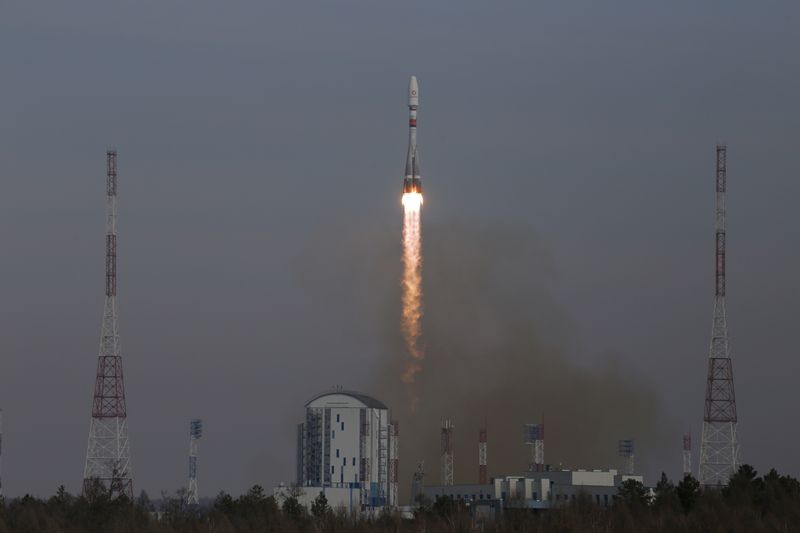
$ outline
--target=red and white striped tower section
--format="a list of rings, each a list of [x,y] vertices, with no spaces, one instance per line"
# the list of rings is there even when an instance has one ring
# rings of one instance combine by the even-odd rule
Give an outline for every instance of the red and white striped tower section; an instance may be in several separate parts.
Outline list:
[[[399,474],[399,428],[398,421],[394,420],[389,427],[390,443],[389,481],[389,499],[388,506],[395,508],[398,506]]]
[[[97,482],[101,482],[113,497],[124,495],[132,499],[133,490],[122,361],[119,338],[116,299],[117,275],[116,271],[117,253],[116,210],[117,188],[117,152],[110,149],[107,153],[107,207],[106,230],[106,294],[95,385],[84,475],[84,493]]]
[[[478,459],[479,463],[479,484],[483,485],[488,484],[487,455],[487,432],[486,428],[479,429]]]
[[[691,450],[691,434],[685,434],[683,437],[683,472],[684,476],[691,474],[692,463]]]
[[[715,300],[705,399],[704,419],[701,442],[698,481],[705,486],[721,486],[727,484],[728,480],[738,468],[740,463],[737,436],[737,411],[735,397],[732,364],[729,353],[726,309],[725,305],[726,289],[726,209],[727,155],[726,146],[719,144],[716,148],[716,226],[715,249]]]

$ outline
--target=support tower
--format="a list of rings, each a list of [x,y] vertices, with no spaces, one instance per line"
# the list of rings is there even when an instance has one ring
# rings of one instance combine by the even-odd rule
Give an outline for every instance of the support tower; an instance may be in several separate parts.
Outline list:
[[[731,475],[736,472],[740,463],[737,436],[737,411],[735,398],[732,365],[729,353],[725,300],[726,292],[726,206],[727,158],[726,146],[719,144],[716,148],[716,226],[715,249],[715,294],[714,311],[705,398],[704,419],[700,451],[699,472],[698,481],[705,486],[720,486],[726,484]]]
[[[199,505],[199,498],[197,480],[197,466],[198,448],[199,440],[202,436],[203,426],[201,419],[192,419],[190,422],[190,436],[189,459],[189,475],[187,497],[187,505]]]
[[[106,248],[105,303],[101,331],[100,345],[92,407],[84,476],[84,493],[96,482],[100,482],[113,497],[124,495],[132,499],[133,490],[122,360],[120,349],[116,301],[117,278],[116,274],[117,244],[116,216],[117,180],[117,151],[109,150],[106,155],[107,164],[106,233]]]
[[[452,486],[454,483],[454,457],[453,450],[454,446],[453,435],[454,426],[451,420],[446,419],[442,422],[441,433],[441,451],[442,455],[441,462],[441,484],[445,486]]]

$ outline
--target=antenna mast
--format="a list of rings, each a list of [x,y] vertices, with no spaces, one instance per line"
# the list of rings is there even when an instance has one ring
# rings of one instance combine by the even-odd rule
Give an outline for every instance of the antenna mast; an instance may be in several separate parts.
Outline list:
[[[84,475],[84,490],[85,494],[97,482],[102,483],[112,497],[124,495],[132,499],[133,491],[124,383],[118,328],[116,300],[117,278],[117,232],[116,228],[117,208],[117,150],[108,150],[106,156],[106,243],[105,302],[95,385]]]
[[[717,145],[716,150],[716,223],[715,252],[715,301],[705,400],[704,419],[700,452],[699,473],[699,482],[705,486],[723,486],[739,466],[739,451],[736,433],[738,421],[733,379],[732,364],[729,354],[726,307],[725,308],[726,286],[726,193],[727,171],[727,150],[725,145]]]
[[[189,460],[189,476],[187,496],[187,505],[199,505],[199,498],[197,480],[197,464],[199,439],[201,438],[203,430],[203,424],[201,419],[192,419],[190,422],[190,437]]]

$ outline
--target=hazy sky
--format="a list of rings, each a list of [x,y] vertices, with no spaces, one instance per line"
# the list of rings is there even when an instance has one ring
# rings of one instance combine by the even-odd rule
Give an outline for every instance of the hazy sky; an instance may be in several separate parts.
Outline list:
[[[164,1],[31,2],[6,0],[0,4],[0,403],[4,410],[3,483],[6,494],[51,494],[60,483],[77,491],[83,470],[103,301],[104,149],[119,149],[119,310],[136,490],[173,490],[186,483],[189,417],[205,419],[199,471],[201,496],[293,480],[295,426],[309,397],[336,384],[381,396],[395,350],[401,223],[399,196],[405,152],[407,76],[417,74],[420,84],[419,139],[425,198],[423,232],[446,244],[451,227],[461,244],[473,229],[490,228],[492,247],[477,239],[466,258],[485,265],[502,253],[500,274],[549,296],[558,319],[559,363],[600,373],[612,360],[615,378],[654,395],[659,406],[646,426],[670,429],[661,445],[636,450],[648,473],[679,474],[681,432],[691,430],[698,446],[713,298],[714,143],[729,144],[728,307],[743,459],[800,476],[796,331],[800,229],[797,141],[800,128],[800,4],[793,1],[358,2]],[[529,236],[540,254],[514,254],[521,234]],[[462,455],[455,477],[472,475],[473,459]],[[434,303],[453,292],[426,284]],[[446,415],[431,401],[423,407],[432,419]],[[530,302],[536,316],[550,328],[540,302]],[[444,287],[448,282],[435,263],[425,263]],[[458,380],[442,375],[442,389],[459,388]],[[509,401],[508,410],[540,410]],[[402,469],[407,477],[416,458],[407,458]],[[469,445],[475,435],[462,433],[456,437]]]

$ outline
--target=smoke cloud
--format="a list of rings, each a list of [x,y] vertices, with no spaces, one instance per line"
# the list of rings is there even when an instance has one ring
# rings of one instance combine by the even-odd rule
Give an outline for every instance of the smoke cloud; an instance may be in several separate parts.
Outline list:
[[[427,354],[425,366],[417,376],[418,408],[412,409],[400,380],[404,351],[401,337],[387,329],[387,351],[395,356],[386,361],[375,388],[400,422],[401,494],[408,494],[411,474],[420,460],[425,462],[426,484],[440,483],[440,420],[450,417],[455,425],[455,483],[478,482],[477,450],[478,430],[485,423],[488,428],[488,459],[490,476],[524,472],[530,460],[530,450],[523,444],[522,424],[544,420],[546,428],[545,462],[572,468],[621,468],[623,462],[617,456],[617,440],[624,438],[636,439],[638,471],[659,451],[663,442],[680,431],[670,429],[653,390],[610,356],[583,366],[573,363],[569,353],[580,349],[571,342],[571,320],[549,291],[556,270],[531,232],[513,228],[464,223],[444,225],[428,224],[425,247],[426,264],[424,282],[426,296],[422,343]],[[614,313],[614,302],[609,302],[608,313]],[[396,318],[386,323],[397,324]]]

